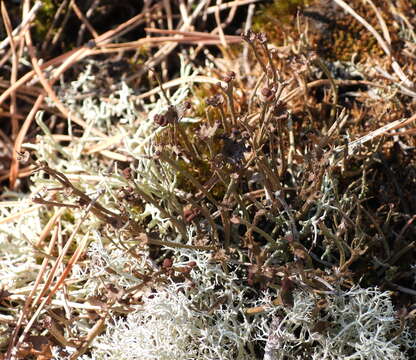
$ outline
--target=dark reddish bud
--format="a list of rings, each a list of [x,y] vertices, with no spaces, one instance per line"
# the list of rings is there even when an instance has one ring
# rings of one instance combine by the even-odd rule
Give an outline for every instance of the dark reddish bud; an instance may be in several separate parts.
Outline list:
[[[191,222],[194,218],[198,216],[200,211],[197,209],[193,208],[191,204],[187,204],[183,209],[183,217],[186,222]]]
[[[194,261],[189,261],[187,265],[192,268],[196,266],[198,264]]]
[[[266,97],[268,97],[272,95],[274,93],[268,88],[266,87],[261,90],[261,94]]]
[[[156,124],[160,125],[162,121],[162,115],[158,114],[156,114],[153,119],[153,120]]]
[[[217,94],[213,96],[206,99],[206,104],[211,106],[216,107],[221,106],[219,105],[223,104],[223,97],[219,94]]]
[[[133,187],[129,186],[128,186],[124,188],[123,187],[123,191],[128,194],[128,193],[132,193],[134,191]]]
[[[164,115],[158,114],[156,116],[155,114],[153,121],[158,125],[162,127],[166,126],[168,124],[168,120],[167,119]]]
[[[123,177],[127,179],[131,179],[132,177],[132,169],[130,168],[125,168],[122,172]]]
[[[235,80],[236,75],[235,72],[231,71],[230,71],[228,72],[227,72],[223,79],[225,81],[223,82],[229,83],[234,80]]]
[[[270,88],[266,87],[264,87],[263,89],[262,87],[260,94],[260,98],[263,102],[267,102],[268,103],[272,101],[274,97],[274,93]]]
[[[91,39],[84,45],[88,48],[91,49],[95,47],[96,47],[96,42],[92,39]]]
[[[162,268],[167,269],[172,267],[173,263],[172,259],[168,258],[163,259]]]

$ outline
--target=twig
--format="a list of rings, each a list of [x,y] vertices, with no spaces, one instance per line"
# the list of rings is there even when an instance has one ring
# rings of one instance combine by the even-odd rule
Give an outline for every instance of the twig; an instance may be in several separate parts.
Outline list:
[[[82,12],[79,8],[75,1],[76,0],[71,0],[70,5],[77,16],[81,21],[83,23],[83,27],[87,28],[95,40],[96,39],[99,37],[99,35],[92,26],[90,22],[89,22],[87,18]],[[97,3],[97,1],[93,2],[96,3]]]
[[[10,82],[13,87],[17,79],[18,63],[19,62],[18,57],[16,45],[13,38],[12,31],[12,27],[10,19],[3,1],[1,3],[1,11],[3,20],[10,43],[12,54],[12,65],[11,78]],[[16,91],[11,92],[10,114],[11,112],[12,137],[12,141],[16,138],[18,130],[18,121],[16,112],[17,108],[16,99]]]
[[[16,37],[19,32],[26,30],[27,27],[32,20],[33,20],[36,13],[42,6],[42,1],[39,0],[35,2],[33,6],[30,10],[24,17],[21,23],[13,30],[12,35],[14,37]],[[2,50],[6,47],[7,47],[12,39],[9,36],[3,40],[0,44],[0,50]]]
[[[41,48],[41,53],[44,53],[48,47],[51,47],[50,40],[52,36],[53,38],[52,44],[55,45],[60,36],[67,21],[71,12],[67,10],[68,0],[63,0],[54,14],[54,17],[45,36],[44,35],[43,42]],[[59,22],[59,27],[57,31],[55,28],[62,13],[64,14],[64,20]]]
[[[89,7],[86,13],[85,18],[87,22],[89,18],[90,18],[95,10],[98,6],[100,1],[98,0],[93,0],[93,2]],[[86,22],[85,24],[84,21],[79,30],[77,38],[77,46],[81,46],[82,41],[83,39],[83,35],[85,31],[86,27],[87,29]],[[91,34],[92,32],[93,37],[95,37],[93,32],[90,30]],[[97,36],[98,38],[98,33]]]

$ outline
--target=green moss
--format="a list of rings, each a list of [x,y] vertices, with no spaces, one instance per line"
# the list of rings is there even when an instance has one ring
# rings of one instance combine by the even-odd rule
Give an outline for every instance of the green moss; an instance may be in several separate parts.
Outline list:
[[[195,100],[194,103],[197,104],[193,106],[193,110],[192,110],[194,118],[195,117],[200,117],[205,118],[206,114],[207,105],[205,99],[206,99],[213,95],[213,92],[212,85],[202,84],[198,85],[195,85],[192,90],[192,95]]]
[[[75,222],[75,218],[72,212],[68,211],[67,211],[62,215],[61,220],[67,222],[74,224]]]
[[[54,17],[58,8],[57,4],[55,4],[53,0],[42,0],[42,6],[38,12],[35,21],[34,34],[35,40],[42,41],[49,29],[52,23]]]
[[[283,1],[279,0],[275,0],[271,5],[263,6],[258,12],[254,18],[252,29],[257,32],[266,32],[271,39],[275,39],[276,38],[282,41],[280,28],[281,24],[288,24],[296,14],[299,8],[309,5],[312,1],[304,0],[287,0]]]

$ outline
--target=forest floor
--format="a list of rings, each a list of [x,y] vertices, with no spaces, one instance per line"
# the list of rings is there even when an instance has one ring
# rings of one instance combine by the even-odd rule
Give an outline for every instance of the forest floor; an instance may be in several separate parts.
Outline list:
[[[148,0],[144,2],[95,0],[82,1],[1,1],[0,65],[0,359],[269,359],[416,359],[416,138],[416,4],[410,0],[383,1],[379,0],[193,1]]]

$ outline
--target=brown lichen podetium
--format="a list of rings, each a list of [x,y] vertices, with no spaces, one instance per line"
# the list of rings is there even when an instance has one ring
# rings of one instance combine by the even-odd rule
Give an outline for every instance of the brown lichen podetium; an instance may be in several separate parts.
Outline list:
[[[231,128],[236,126],[236,121],[237,117],[235,108],[234,103],[234,96],[233,91],[234,87],[234,83],[236,75],[233,71],[228,71],[222,80],[225,82],[225,86],[220,82],[217,84],[219,89],[220,89],[224,92],[227,102],[231,117]],[[227,125],[227,130],[229,129]]]

